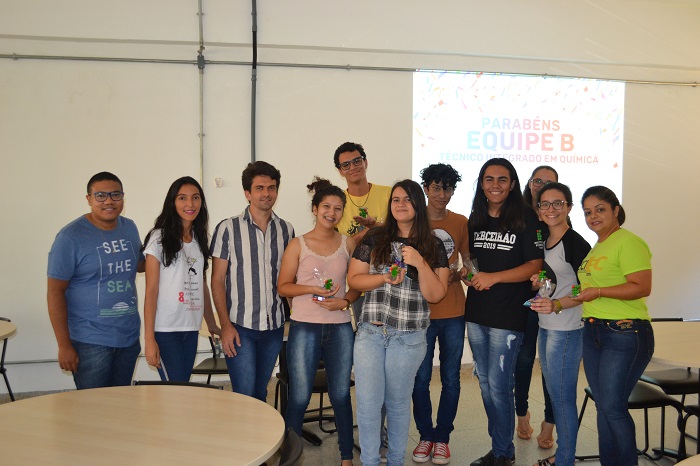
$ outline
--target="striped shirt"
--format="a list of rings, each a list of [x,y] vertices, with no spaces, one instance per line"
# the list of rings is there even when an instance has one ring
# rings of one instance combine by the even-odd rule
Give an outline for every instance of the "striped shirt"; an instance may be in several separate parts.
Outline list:
[[[214,232],[210,250],[213,257],[228,260],[228,268],[226,278],[227,306],[231,323],[253,330],[272,330],[281,327],[285,320],[283,302],[277,291],[278,274],[284,250],[294,236],[293,226],[273,213],[265,233],[254,223],[248,208],[239,216],[223,220],[217,226]]]

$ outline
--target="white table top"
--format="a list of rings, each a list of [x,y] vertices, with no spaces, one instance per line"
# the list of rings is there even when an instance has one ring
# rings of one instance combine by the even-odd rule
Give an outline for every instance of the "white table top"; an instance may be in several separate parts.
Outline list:
[[[155,465],[200,464],[259,465],[275,453],[283,441],[285,428],[283,419],[273,407],[256,399],[227,391],[195,387],[150,385],[114,387],[51,394],[0,405],[0,458],[3,465],[49,464],[54,465],[98,464],[103,465]]]
[[[658,363],[695,368],[700,367],[700,322],[653,322],[652,325],[654,330],[655,342],[655,351],[651,361]]]
[[[13,335],[16,331],[16,325],[10,322],[5,321],[0,319],[0,340],[8,338]]]

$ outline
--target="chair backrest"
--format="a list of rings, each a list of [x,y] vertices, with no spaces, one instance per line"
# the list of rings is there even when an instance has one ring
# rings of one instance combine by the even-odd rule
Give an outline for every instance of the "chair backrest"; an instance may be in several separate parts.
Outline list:
[[[220,345],[221,345],[221,341],[219,338],[218,342],[219,344],[218,348],[217,345],[213,337],[209,336],[208,338],[212,352],[212,357],[214,358],[218,358],[223,357],[223,351]]]
[[[181,386],[185,386],[205,388],[223,390],[223,386],[213,385],[206,384],[193,382],[173,381],[147,380],[134,380],[132,385],[164,385]]]
[[[280,461],[279,466],[295,466],[299,464],[303,451],[303,444],[300,436],[296,432],[291,429],[287,429],[283,443],[279,451],[280,453]]]
[[[660,318],[651,318],[652,323],[653,322],[668,322],[679,321],[683,321],[683,317],[662,317]]]
[[[2,317],[0,317],[0,320],[10,322],[12,321],[8,318]]]

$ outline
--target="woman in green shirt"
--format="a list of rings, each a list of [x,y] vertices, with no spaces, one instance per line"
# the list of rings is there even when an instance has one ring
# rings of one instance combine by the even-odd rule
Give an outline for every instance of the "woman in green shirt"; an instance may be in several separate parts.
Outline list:
[[[583,211],[588,227],[597,234],[598,240],[577,270],[582,292],[574,299],[583,302],[583,359],[585,373],[596,401],[598,433],[601,465],[627,466],[637,464],[637,454],[634,423],[628,411],[628,397],[650,360],[654,350],[654,338],[645,298],[650,294],[652,279],[650,250],[645,241],[622,227],[625,220],[625,213],[616,196],[610,189],[602,186],[595,186],[586,190],[582,198]]]

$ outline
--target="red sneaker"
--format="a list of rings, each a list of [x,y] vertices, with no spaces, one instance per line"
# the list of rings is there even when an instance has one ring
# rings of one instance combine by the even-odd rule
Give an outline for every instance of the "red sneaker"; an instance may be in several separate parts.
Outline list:
[[[448,464],[450,461],[450,452],[448,444],[440,442],[435,442],[434,447],[432,461],[433,464],[440,465]]]
[[[413,456],[412,457],[414,461],[418,463],[422,463],[427,462],[430,458],[431,452],[433,448],[433,442],[425,441],[421,440],[413,452]]]

